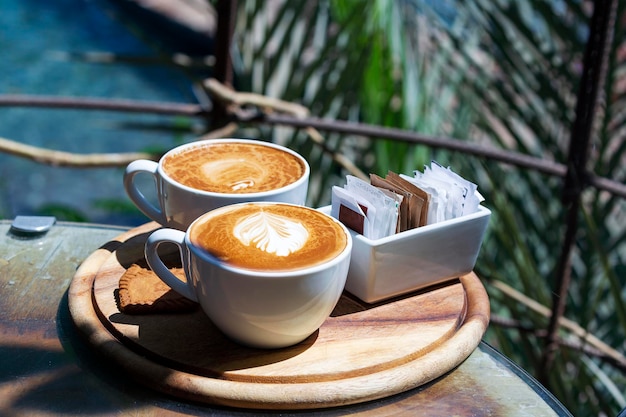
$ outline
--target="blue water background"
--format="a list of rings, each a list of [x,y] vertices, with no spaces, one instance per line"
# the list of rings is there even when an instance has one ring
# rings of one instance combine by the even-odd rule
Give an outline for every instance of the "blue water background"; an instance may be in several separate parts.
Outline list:
[[[105,0],[0,0],[0,94],[34,94],[62,96],[96,97],[189,103],[194,101],[190,80],[180,70],[163,64],[145,65],[90,63],[80,59],[68,58],[68,54],[92,52],[111,52],[122,55],[141,56],[154,55],[154,51],[139,39],[115,17],[110,4]],[[169,148],[182,141],[190,139],[189,135],[152,127],[168,127],[187,122],[174,117],[94,111],[0,107],[0,137],[36,146],[77,153],[132,152],[153,148]],[[137,212],[118,212],[101,208],[103,200],[130,203],[122,187],[122,168],[82,169],[51,167],[21,158],[0,153],[0,218],[10,219],[21,214],[45,214],[53,206],[60,206],[81,213],[91,222],[131,225],[143,223],[147,219]]]

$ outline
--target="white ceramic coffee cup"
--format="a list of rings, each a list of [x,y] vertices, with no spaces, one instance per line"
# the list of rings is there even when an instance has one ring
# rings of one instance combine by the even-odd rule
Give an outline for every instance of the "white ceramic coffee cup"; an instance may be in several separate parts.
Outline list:
[[[349,267],[352,247],[352,238],[345,226],[330,216],[311,208],[281,203],[254,202],[219,208],[202,216],[192,223],[186,232],[165,228],[154,231],[149,237],[145,246],[146,261],[157,276],[175,291],[199,304],[210,319],[225,335],[238,342],[248,346],[264,348],[278,348],[293,345],[302,341],[315,332],[332,312],[343,291]],[[200,226],[207,216],[246,204],[295,206],[300,210],[315,211],[340,227],[340,233],[345,233],[345,246],[339,253],[319,264],[288,271],[261,271],[232,266],[207,252],[193,243],[190,237],[194,228]],[[179,279],[167,268],[156,251],[162,243],[173,243],[179,247],[187,282]]]
[[[158,162],[147,160],[137,160],[130,163],[127,167],[124,174],[124,187],[129,197],[133,202],[146,216],[164,226],[184,230],[200,215],[215,208],[240,202],[257,201],[275,201],[301,205],[305,204],[308,187],[310,168],[306,160],[299,154],[285,147],[275,144],[261,141],[241,139],[216,139],[192,142],[175,148],[167,152]],[[189,149],[215,143],[249,143],[279,149],[292,155],[299,160],[304,168],[302,176],[297,180],[283,187],[268,191],[247,193],[224,193],[205,191],[189,187],[174,180],[163,170],[163,162],[169,155]],[[158,206],[151,202],[137,186],[134,178],[139,174],[150,174],[155,181]]]

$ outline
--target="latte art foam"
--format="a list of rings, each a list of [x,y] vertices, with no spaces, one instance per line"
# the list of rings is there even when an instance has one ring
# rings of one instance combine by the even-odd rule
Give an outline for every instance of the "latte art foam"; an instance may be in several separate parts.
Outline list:
[[[307,230],[300,222],[278,215],[261,211],[245,217],[238,222],[233,231],[234,236],[243,244],[247,246],[253,246],[263,251],[280,256],[287,256],[303,248],[310,236]]]
[[[179,183],[198,190],[220,193],[238,194],[264,192],[281,188],[295,182],[305,174],[305,167],[300,159],[290,153],[272,147],[249,143],[239,142],[218,142],[202,146],[187,148],[179,152],[166,155],[163,160],[163,168],[169,177]]]
[[[215,210],[204,216],[194,224],[189,233],[189,237],[193,245],[201,248],[221,261],[237,267],[262,271],[288,271],[311,267],[325,262],[338,256],[347,246],[347,237],[343,228],[333,219],[314,209],[277,203],[269,203],[257,204],[249,203],[223,207]]]
[[[214,182],[218,183],[227,190],[233,193],[244,192],[248,189],[252,189],[267,175],[264,169],[251,161],[241,158],[232,158],[215,161],[209,161],[201,165],[201,173],[204,178],[211,178]]]

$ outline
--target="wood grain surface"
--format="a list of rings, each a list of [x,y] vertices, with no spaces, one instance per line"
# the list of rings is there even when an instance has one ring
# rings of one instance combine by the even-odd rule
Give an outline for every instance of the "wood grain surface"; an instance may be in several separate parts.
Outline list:
[[[367,401],[403,392],[433,380],[454,368],[469,356],[479,343],[489,322],[489,299],[478,277],[473,272],[443,285],[378,304],[365,304],[345,292],[330,316],[318,331],[300,344],[288,348],[272,350],[252,349],[232,342],[219,332],[201,310],[186,314],[129,315],[120,312],[116,298],[119,279],[131,264],[143,259],[143,245],[148,235],[158,225],[151,223],[125,233],[116,239],[120,243],[115,252],[97,250],[81,265],[70,286],[69,305],[72,318],[89,343],[132,377],[150,387],[185,399],[240,407],[272,409],[302,409],[330,407]]]

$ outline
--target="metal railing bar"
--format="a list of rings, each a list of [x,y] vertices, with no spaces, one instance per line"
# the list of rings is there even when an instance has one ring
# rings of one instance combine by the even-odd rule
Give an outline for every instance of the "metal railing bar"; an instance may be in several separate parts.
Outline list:
[[[29,107],[52,108],[71,108],[85,110],[101,110],[140,113],[149,113],[169,115],[202,116],[205,112],[200,105],[191,103],[161,102],[155,102],[127,99],[112,99],[88,97],[41,96],[39,95],[0,95],[0,107]]]
[[[522,168],[530,169],[550,176],[565,177],[567,170],[566,165],[557,162],[528,155],[517,152],[474,143],[452,138],[425,135],[415,132],[399,129],[338,120],[331,120],[308,117],[302,118],[279,114],[265,114],[261,121],[270,124],[302,128],[311,127],[324,131],[383,138],[424,145],[435,148],[440,148],[464,153],[493,160]],[[604,177],[588,174],[587,179],[588,185],[592,186],[597,189],[609,192],[622,198],[626,198],[626,184]]]
[[[276,114],[268,114],[262,120],[267,123],[286,125],[294,127],[313,127],[319,130],[348,134],[359,135],[376,138],[382,138],[417,144],[421,144],[436,148],[442,148],[493,159],[513,165],[530,169],[553,176],[563,177],[566,172],[566,165],[516,152],[446,137],[425,135],[410,131],[394,128],[337,120],[330,120],[315,118],[299,118]]]
[[[534,170],[551,176],[564,177],[567,170],[564,164],[507,150],[446,137],[431,136],[400,129],[339,120],[293,116],[276,113],[268,114],[256,112],[255,117],[245,118],[235,114],[230,115],[236,121],[250,123],[261,123],[299,128],[313,127],[319,130],[378,138],[384,138],[455,151],[493,160],[515,166]],[[87,97],[74,97],[27,95],[0,95],[0,107],[71,108],[85,110],[97,110],[139,113],[150,113],[166,115],[177,115],[193,117],[207,117],[210,113],[197,103],[155,102],[127,99],[110,99]],[[609,192],[622,198],[626,198],[626,185],[607,178],[589,175],[587,184],[601,190]]]
[[[579,225],[579,216],[582,204],[582,194],[588,182],[587,164],[591,139],[598,109],[602,103],[601,89],[604,84],[616,21],[617,0],[599,0],[594,3],[593,12],[589,26],[589,35],[585,49],[582,73],[577,95],[575,118],[572,125],[567,164],[568,169],[564,181],[562,196],[565,228],[560,256],[556,266],[554,286],[552,290],[552,312],[548,325],[544,351],[541,359],[538,378],[550,390],[550,373],[558,351],[558,340],[559,320],[565,313],[572,276],[572,258],[577,242],[577,232]]]
[[[626,198],[626,183],[621,183],[617,181],[593,175],[589,175],[587,178],[588,185],[600,190],[606,191],[614,195]]]

